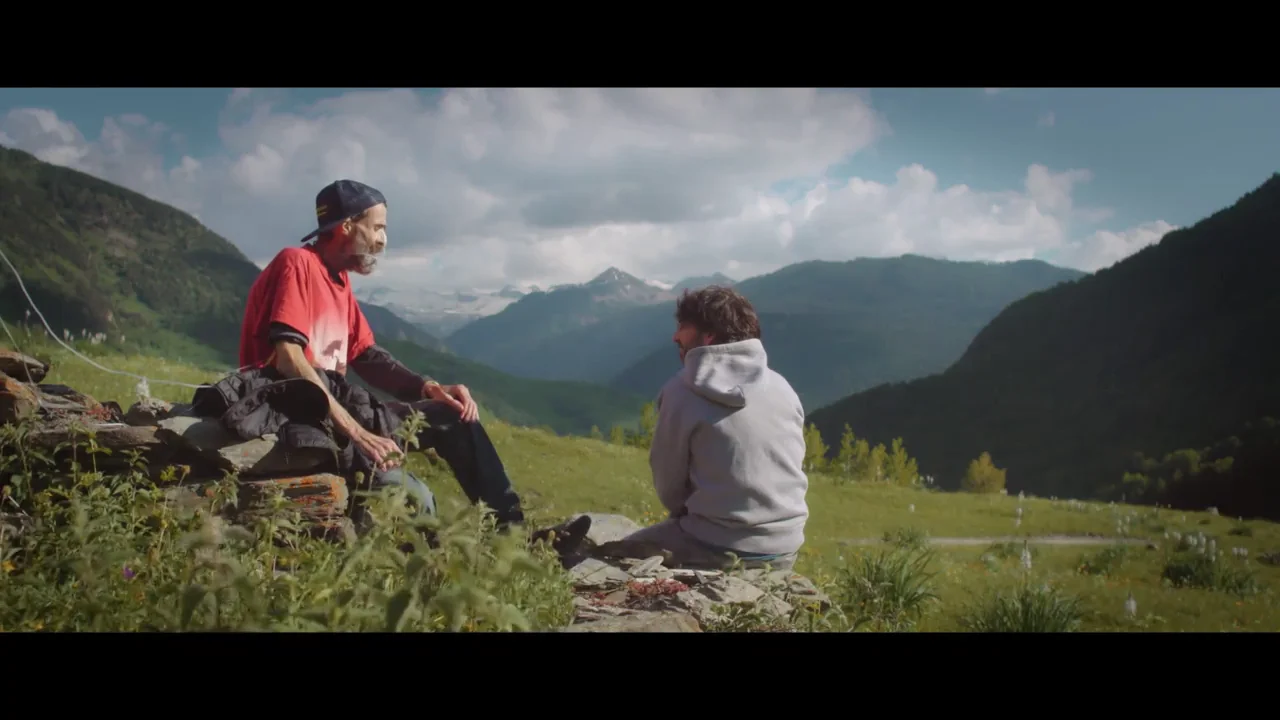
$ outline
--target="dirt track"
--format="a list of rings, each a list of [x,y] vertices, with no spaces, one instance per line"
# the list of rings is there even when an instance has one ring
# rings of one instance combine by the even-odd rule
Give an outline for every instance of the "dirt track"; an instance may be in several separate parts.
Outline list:
[[[1016,543],[1025,542],[1038,545],[1112,545],[1116,544],[1137,545],[1145,545],[1152,541],[1144,538],[1055,535],[1025,537],[1021,536],[957,537],[937,537],[928,539],[930,544],[945,546],[983,546],[999,543],[1011,542]],[[885,543],[883,538],[856,538],[839,541],[841,545],[850,546],[873,545]]]

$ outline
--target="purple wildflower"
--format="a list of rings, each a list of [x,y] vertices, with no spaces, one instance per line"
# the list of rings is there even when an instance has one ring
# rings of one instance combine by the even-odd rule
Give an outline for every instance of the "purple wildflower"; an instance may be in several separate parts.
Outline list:
[[[136,573],[131,569],[127,566],[123,566],[123,575],[126,580],[131,580],[135,577]]]

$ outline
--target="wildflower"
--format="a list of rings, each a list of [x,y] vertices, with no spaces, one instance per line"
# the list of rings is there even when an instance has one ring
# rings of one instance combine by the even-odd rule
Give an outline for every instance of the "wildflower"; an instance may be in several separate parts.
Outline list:
[[[1023,512],[1023,511],[1021,507],[1017,507],[1015,511],[1015,515],[1020,518],[1022,516]]]
[[[1137,605],[1136,600],[1130,592],[1124,606],[1125,613],[1130,617],[1136,617]]]
[[[1024,543],[1024,547],[1021,556],[1021,562],[1023,569],[1030,570],[1032,566],[1032,557],[1028,545]]]
[[[16,569],[15,565],[10,561],[7,560],[0,564],[0,568],[6,574],[14,572]]]
[[[132,580],[136,575],[135,571],[130,568],[127,565],[122,568],[122,573],[123,577],[127,580]]]
[[[914,513],[915,509],[915,508],[914,504],[910,504],[908,508],[909,513]]]
[[[1020,527],[1021,522],[1021,518],[1019,517],[1015,519],[1015,527]]]

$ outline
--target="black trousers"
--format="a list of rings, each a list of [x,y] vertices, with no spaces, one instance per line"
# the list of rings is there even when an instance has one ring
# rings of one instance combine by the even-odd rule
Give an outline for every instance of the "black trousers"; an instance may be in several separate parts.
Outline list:
[[[439,401],[423,400],[411,403],[391,402],[387,405],[397,413],[407,417],[411,409],[424,414],[428,426],[418,432],[418,450],[432,449],[448,464],[464,493],[473,505],[483,501],[493,514],[499,527],[524,523],[524,518],[520,498],[514,489],[496,450],[479,419],[469,423],[462,421],[456,410]],[[434,497],[424,482],[410,473],[403,466],[390,470],[372,472],[373,490],[390,485],[397,485],[405,488],[418,506],[418,511],[434,514],[436,510]],[[353,502],[353,518],[360,522],[360,505]]]

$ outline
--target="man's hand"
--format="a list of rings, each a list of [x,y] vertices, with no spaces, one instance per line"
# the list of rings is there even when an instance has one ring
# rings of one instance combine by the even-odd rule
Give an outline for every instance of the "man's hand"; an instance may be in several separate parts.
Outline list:
[[[474,422],[478,417],[478,407],[472,398],[468,389],[463,385],[442,385],[430,382],[425,388],[425,394],[430,399],[443,402],[458,411],[464,422]]]
[[[351,441],[372,460],[376,468],[385,471],[399,466],[403,460],[403,453],[394,441],[375,434],[361,428],[350,437]]]

